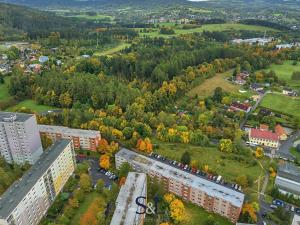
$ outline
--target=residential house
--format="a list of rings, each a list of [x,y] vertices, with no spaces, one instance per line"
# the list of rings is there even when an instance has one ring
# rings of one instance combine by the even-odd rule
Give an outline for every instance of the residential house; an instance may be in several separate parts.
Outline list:
[[[289,88],[285,88],[284,90],[283,88],[282,94],[289,96],[298,96],[297,92]]]
[[[287,140],[287,134],[284,128],[279,124],[278,123],[275,127],[275,133],[279,136],[280,140]]]
[[[246,113],[249,113],[252,107],[249,105],[245,103],[243,103],[235,102],[231,104],[229,110],[232,111],[242,111]]]

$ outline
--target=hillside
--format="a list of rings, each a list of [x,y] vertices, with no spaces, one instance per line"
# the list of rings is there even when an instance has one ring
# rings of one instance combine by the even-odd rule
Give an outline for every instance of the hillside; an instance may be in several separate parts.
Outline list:
[[[60,32],[61,36],[66,37],[77,37],[81,34],[77,30],[87,26],[84,22],[76,21],[66,18],[58,16],[52,13],[37,10],[22,6],[13,5],[4,3],[0,3],[0,40],[9,40],[22,39],[26,36],[33,38],[44,37],[48,36],[50,32]]]

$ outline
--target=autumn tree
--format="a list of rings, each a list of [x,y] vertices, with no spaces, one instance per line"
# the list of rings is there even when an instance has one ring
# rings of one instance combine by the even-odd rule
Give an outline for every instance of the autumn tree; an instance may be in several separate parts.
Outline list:
[[[250,219],[251,217],[252,222],[257,222],[257,217],[255,208],[253,204],[249,203],[245,203],[243,206],[242,210],[242,214],[247,215],[245,216],[249,215]]]
[[[176,199],[172,201],[169,206],[170,210],[171,218],[176,222],[174,223],[179,223],[183,221],[185,216],[185,209],[184,205],[182,201],[178,199]]]
[[[264,149],[261,147],[257,147],[255,153],[255,157],[258,159],[260,159],[264,157]]]
[[[245,188],[249,186],[249,182],[247,176],[245,175],[239,175],[236,179],[237,184],[241,185],[244,189]]]
[[[221,139],[219,145],[219,150],[223,152],[229,153],[233,152],[234,148],[232,141],[229,139]]]
[[[42,134],[41,137],[42,146],[44,150],[46,149],[53,144],[52,139],[47,136],[48,135]]]
[[[101,155],[99,160],[99,164],[101,168],[108,169],[110,166],[110,157],[108,155],[104,154],[105,155]]]
[[[80,188],[85,192],[89,192],[91,189],[91,180],[89,175],[87,174],[81,174],[80,178],[79,183]]]

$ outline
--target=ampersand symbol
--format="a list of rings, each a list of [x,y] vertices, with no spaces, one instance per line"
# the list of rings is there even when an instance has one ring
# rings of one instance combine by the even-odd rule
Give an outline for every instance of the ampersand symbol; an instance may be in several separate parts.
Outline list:
[[[155,207],[154,207],[152,202],[148,202],[150,203],[147,203],[147,206],[146,213],[150,215],[153,214],[155,214]]]

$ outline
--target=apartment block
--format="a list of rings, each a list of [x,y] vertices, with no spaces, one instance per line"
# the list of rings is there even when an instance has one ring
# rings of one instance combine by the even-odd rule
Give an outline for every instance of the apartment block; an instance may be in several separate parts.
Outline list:
[[[0,225],[37,225],[47,212],[47,211],[69,178],[73,173],[76,165],[73,144],[71,140],[62,139],[50,147],[42,154],[40,158],[29,170],[26,174],[12,185],[0,198]]]
[[[100,132],[92,130],[74,129],[71,128],[60,126],[42,125],[38,125],[38,129],[39,129],[41,135],[46,135],[54,141],[58,140],[62,138],[68,139],[72,139],[74,144],[75,149],[81,149],[93,151],[96,151],[99,144],[99,142],[101,138]]]
[[[24,164],[26,163],[33,164],[37,161],[43,152],[42,146],[38,129],[35,115],[20,113],[0,112],[0,153],[3,158],[9,163]]]
[[[140,197],[146,197],[138,199],[140,204],[146,205],[147,187],[147,179],[146,174],[142,173],[130,172],[127,177],[125,184],[121,188],[118,196],[116,202],[116,208],[110,224],[113,225],[143,225],[146,214],[138,214],[137,212],[141,213],[145,210],[136,204],[136,199]]]
[[[152,178],[157,179],[165,188],[167,190],[175,194],[184,199],[204,208],[209,211],[216,213],[227,218],[236,224],[240,214],[244,200],[245,195],[241,192],[224,185],[218,183],[201,176],[190,173],[177,168],[171,165],[137,153],[124,148],[122,148],[115,156],[116,167],[119,168],[123,163],[128,162],[135,171],[146,173]]]
[[[300,199],[300,169],[294,165],[290,163],[286,163],[283,165],[279,166],[275,182],[275,184],[278,188],[281,193],[286,194],[290,194],[294,196],[296,198]]]

